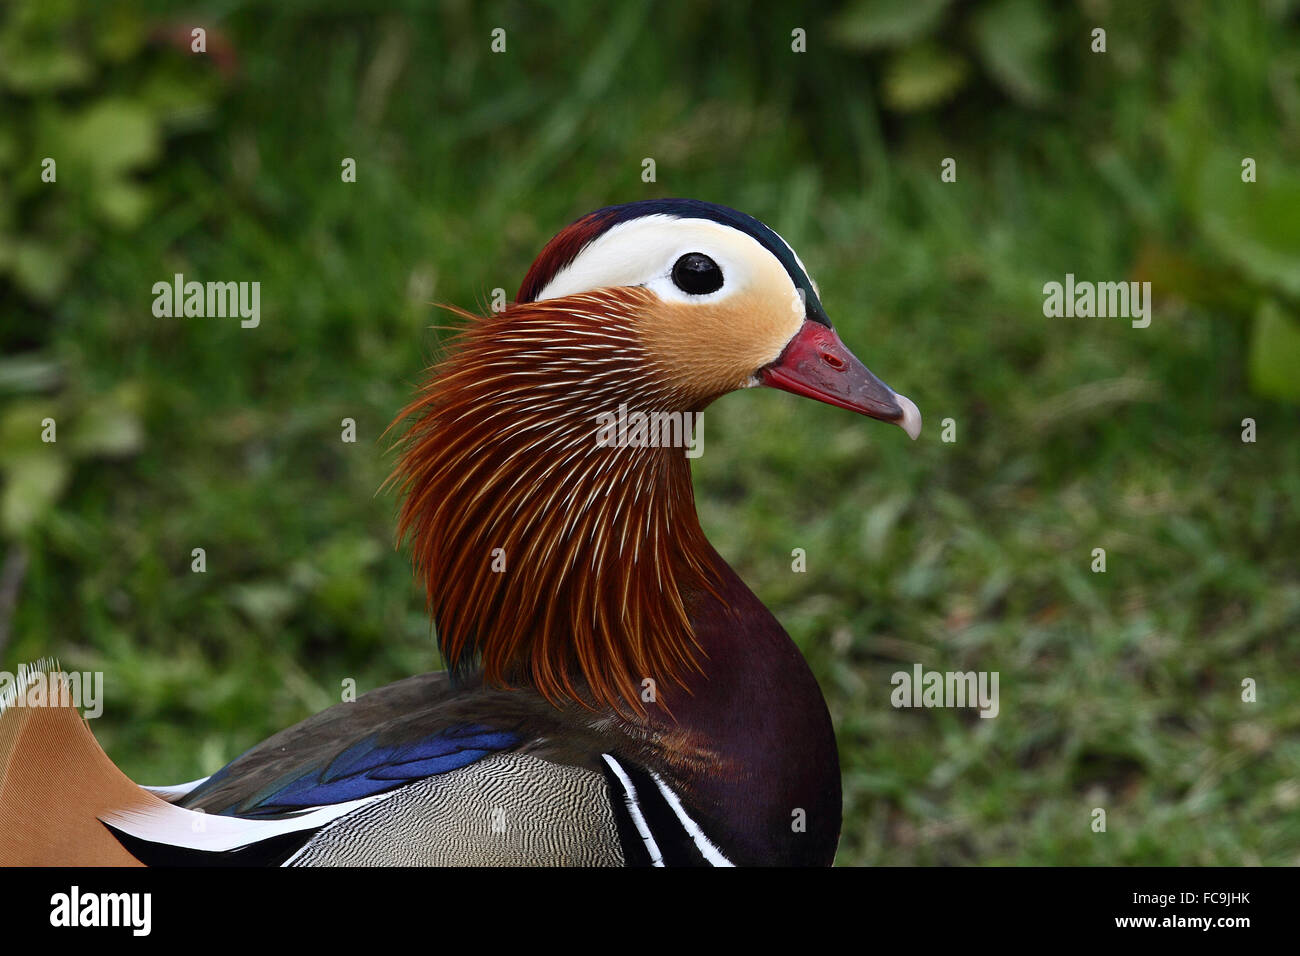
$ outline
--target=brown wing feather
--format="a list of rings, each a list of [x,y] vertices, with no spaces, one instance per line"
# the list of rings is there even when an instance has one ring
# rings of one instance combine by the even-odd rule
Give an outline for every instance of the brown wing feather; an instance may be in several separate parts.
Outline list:
[[[100,822],[97,816],[109,810],[163,802],[135,784],[114,765],[95,739],[84,719],[70,703],[59,706],[36,705],[32,685],[17,690],[24,697],[20,706],[9,705],[0,715],[0,866],[140,866]],[[49,674],[50,700],[70,701],[65,676]]]

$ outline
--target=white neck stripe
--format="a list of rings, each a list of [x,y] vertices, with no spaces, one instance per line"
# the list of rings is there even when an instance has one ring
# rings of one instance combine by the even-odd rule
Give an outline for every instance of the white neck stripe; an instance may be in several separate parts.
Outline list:
[[[619,763],[610,754],[601,754],[602,758],[618,778],[625,791],[625,801],[634,825],[650,853],[652,866],[664,867],[662,855],[654,838],[650,832],[639,805],[636,788]]]
[[[685,811],[676,794],[667,786],[659,775],[652,770],[649,771],[661,793],[705,859],[715,867],[730,867],[734,866],[707,837],[695,822]]]

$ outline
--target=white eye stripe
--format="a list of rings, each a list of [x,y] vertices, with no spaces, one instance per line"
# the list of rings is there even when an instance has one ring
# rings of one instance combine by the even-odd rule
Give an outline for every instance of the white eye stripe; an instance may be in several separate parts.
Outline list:
[[[610,287],[648,287],[666,301],[707,303],[744,290],[760,279],[783,281],[794,291],[795,286],[778,259],[751,236],[735,228],[704,219],[689,219],[657,214],[619,223],[594,240],[552,278],[535,298],[539,301]],[[710,257],[722,271],[723,283],[718,290],[697,296],[681,291],[672,280],[672,268],[680,257],[694,251]]]

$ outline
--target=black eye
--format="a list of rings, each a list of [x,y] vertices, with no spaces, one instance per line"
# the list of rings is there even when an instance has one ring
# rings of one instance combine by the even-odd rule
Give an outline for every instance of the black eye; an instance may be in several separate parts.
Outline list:
[[[696,252],[683,255],[677,260],[672,271],[673,282],[683,291],[693,295],[702,295],[715,291],[723,285],[723,275],[718,265],[709,256]]]

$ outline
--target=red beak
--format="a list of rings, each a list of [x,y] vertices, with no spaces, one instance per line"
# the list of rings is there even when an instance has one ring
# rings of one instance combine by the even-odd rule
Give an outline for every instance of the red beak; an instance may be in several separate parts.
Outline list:
[[[761,384],[814,399],[898,425],[914,440],[919,436],[922,424],[920,412],[911,400],[895,392],[881,381],[850,352],[830,327],[806,319],[802,326],[777,359],[758,373]]]

